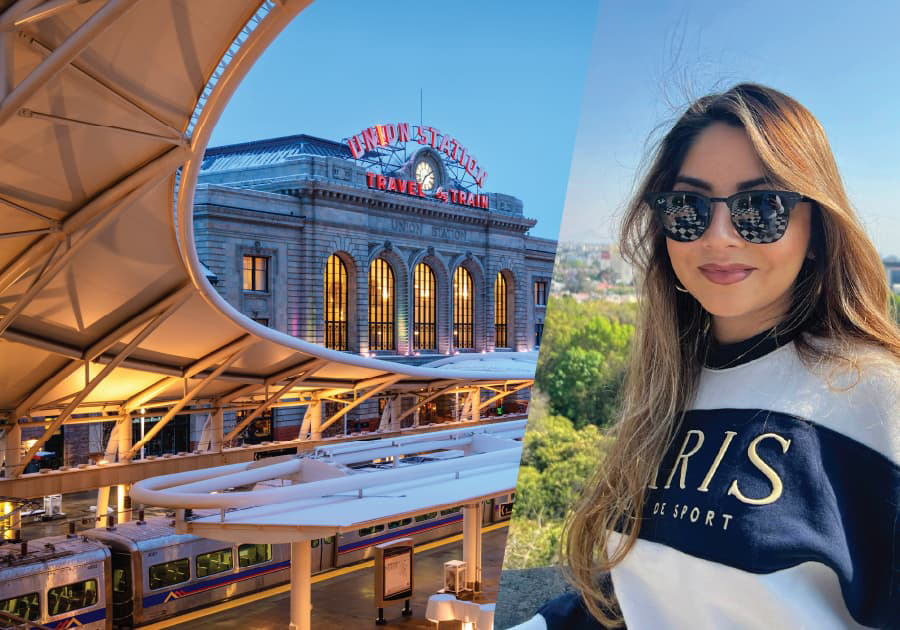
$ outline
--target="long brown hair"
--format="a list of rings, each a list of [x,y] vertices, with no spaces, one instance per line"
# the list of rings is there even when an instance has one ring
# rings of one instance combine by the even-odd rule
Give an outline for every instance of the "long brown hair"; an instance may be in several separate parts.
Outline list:
[[[792,306],[779,328],[805,331],[794,341],[805,362],[838,359],[853,362],[853,349],[863,344],[883,347],[894,359],[900,359],[900,334],[890,314],[890,294],[881,261],[850,205],[824,131],[812,114],[795,100],[778,91],[755,84],[740,84],[722,93],[708,95],[692,103],[658,145],[648,171],[626,211],[621,232],[621,250],[640,278],[638,319],[618,417],[610,433],[617,439],[566,521],[562,554],[568,576],[597,620],[614,625],[621,621],[613,596],[598,585],[598,575],[618,564],[633,546],[639,532],[645,494],[682,415],[695,393],[709,336],[709,315],[690,294],[676,291],[676,279],[667,252],[665,238],[642,199],[647,191],[671,190],[687,153],[697,136],[713,122],[744,128],[774,187],[795,191],[813,199],[811,253],[793,286]],[[613,529],[623,534],[616,549],[607,550]],[[810,336],[828,339],[828,344],[810,343]]]

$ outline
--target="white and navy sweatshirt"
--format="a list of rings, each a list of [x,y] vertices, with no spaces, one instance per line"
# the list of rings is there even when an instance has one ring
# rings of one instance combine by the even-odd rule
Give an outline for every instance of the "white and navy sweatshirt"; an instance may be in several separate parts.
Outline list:
[[[697,395],[648,493],[638,541],[612,573],[613,586],[626,623],[631,630],[677,628],[782,628],[819,630],[856,627],[900,628],[900,364],[881,353],[881,362],[860,358],[860,372],[836,365],[811,368],[801,361],[793,342],[759,352],[756,337],[721,354],[717,369],[703,369]],[[599,628],[574,593],[548,603],[519,630]]]

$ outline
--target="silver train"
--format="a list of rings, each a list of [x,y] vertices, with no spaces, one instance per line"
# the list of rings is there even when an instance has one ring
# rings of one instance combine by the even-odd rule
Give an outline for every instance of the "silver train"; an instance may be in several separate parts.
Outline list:
[[[75,627],[86,630],[136,627],[289,581],[289,544],[231,544],[189,535],[175,534],[172,520],[159,517],[140,521],[124,522],[113,528],[99,528],[81,532],[76,536],[60,536],[29,541],[27,551],[16,544],[0,545],[0,611],[60,630]],[[417,545],[462,531],[462,509],[456,507],[371,526],[312,542],[312,572],[321,572],[359,562],[374,556],[374,546],[400,537],[411,537]],[[484,525],[509,519],[515,497],[515,493],[484,502]]]

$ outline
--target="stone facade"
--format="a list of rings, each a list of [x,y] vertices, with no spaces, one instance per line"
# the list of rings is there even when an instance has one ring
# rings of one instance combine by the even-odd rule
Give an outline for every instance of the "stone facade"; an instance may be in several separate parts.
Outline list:
[[[495,351],[494,283],[501,272],[507,283],[508,342],[506,351],[535,349],[536,333],[543,321],[545,306],[535,303],[535,281],[550,282],[556,241],[532,237],[527,232],[537,222],[524,216],[522,202],[511,195],[488,193],[488,210],[368,187],[365,167],[351,158],[345,145],[305,135],[210,149],[206,156],[195,195],[195,240],[199,258],[214,276],[216,289],[241,312],[282,332],[317,344],[325,344],[325,265],[332,253],[338,255],[347,267],[349,291],[348,318],[350,352],[369,354],[368,277],[371,262],[380,257],[389,263],[395,279],[394,349],[375,353],[380,357],[419,364],[434,359],[436,354],[414,353],[410,340],[413,308],[413,270],[419,262],[427,262],[436,275],[437,356],[453,352],[453,273],[461,265],[471,273],[474,289],[474,352]],[[263,291],[243,291],[242,270],[244,256],[259,256],[267,261],[268,284]]]

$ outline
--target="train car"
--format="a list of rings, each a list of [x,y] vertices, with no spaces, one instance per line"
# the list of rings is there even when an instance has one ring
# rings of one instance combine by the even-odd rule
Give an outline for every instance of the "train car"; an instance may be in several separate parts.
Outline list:
[[[288,545],[254,544],[233,544],[187,535],[175,534],[172,522],[162,517],[144,521],[124,522],[113,528],[99,528],[83,532],[85,536],[108,546],[110,550],[113,586],[111,594],[114,626],[124,628],[144,624],[281,583],[288,579],[289,549]]]
[[[17,544],[0,545],[0,611],[22,619],[56,629],[62,629],[77,626],[86,630],[105,630],[112,627],[111,610],[111,555],[107,547],[100,542],[78,536],[55,536],[31,541],[23,547]],[[22,627],[12,623],[4,616],[1,627]]]
[[[17,557],[11,544],[5,557],[0,546],[0,610],[59,629],[81,624],[88,628],[132,628],[289,581],[289,544],[230,544],[190,535],[175,534],[171,519],[157,517],[82,532],[78,537],[55,537],[31,542],[27,556]],[[461,532],[463,517],[461,505],[370,526],[359,530],[312,541],[312,572],[319,572],[356,563],[373,557],[375,545],[398,538],[411,537],[416,546]],[[515,493],[484,502],[484,525],[508,519]]]

